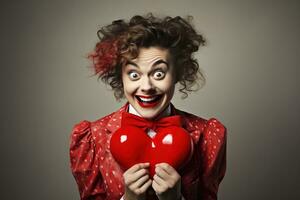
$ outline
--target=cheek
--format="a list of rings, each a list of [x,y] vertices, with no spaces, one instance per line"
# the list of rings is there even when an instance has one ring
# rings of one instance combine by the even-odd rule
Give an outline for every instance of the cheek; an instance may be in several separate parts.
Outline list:
[[[158,89],[166,93],[169,93],[174,91],[175,84],[172,78],[173,77],[165,77],[167,78],[162,81],[159,81],[157,84],[157,88],[160,88]]]
[[[137,84],[134,82],[124,79],[123,80],[123,87],[125,94],[129,94],[130,96],[130,94],[135,92],[137,88]]]
[[[174,84],[165,82],[166,83],[162,83],[158,85],[157,84],[157,89],[158,87],[160,91],[167,94],[171,94],[175,91],[174,90],[175,85]]]

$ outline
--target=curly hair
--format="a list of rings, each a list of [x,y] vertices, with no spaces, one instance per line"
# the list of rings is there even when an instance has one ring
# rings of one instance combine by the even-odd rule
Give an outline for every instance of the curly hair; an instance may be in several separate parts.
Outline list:
[[[139,53],[139,49],[143,47],[145,48],[153,46],[157,46],[168,49],[173,60],[176,76],[176,81],[182,85],[179,91],[183,94],[182,98],[185,98],[189,95],[186,93],[200,89],[193,89],[194,85],[200,86],[198,81],[201,81],[202,85],[205,83],[205,78],[199,67],[197,60],[193,57],[193,53],[198,51],[199,47],[205,45],[205,40],[202,35],[196,32],[191,23],[192,18],[190,15],[185,19],[179,16],[173,18],[168,16],[163,18],[154,17],[151,12],[145,16],[135,15],[127,23],[123,20],[115,20],[110,24],[101,28],[97,33],[100,40],[96,45],[95,50],[87,56],[93,61],[94,75],[98,75],[98,80],[100,79],[105,83],[110,85],[114,92],[114,96],[119,100],[124,97],[122,78],[122,66],[127,58],[126,55],[133,59],[137,57]]]

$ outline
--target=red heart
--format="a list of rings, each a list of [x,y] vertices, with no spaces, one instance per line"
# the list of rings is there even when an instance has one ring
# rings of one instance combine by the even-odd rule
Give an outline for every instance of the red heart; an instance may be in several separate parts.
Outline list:
[[[154,138],[149,137],[144,131],[138,128],[131,126],[126,127],[122,127],[115,132],[112,136],[110,143],[110,149],[113,156],[122,168],[126,170],[135,164],[140,163],[146,162],[150,162],[149,172],[151,177],[153,177],[155,173],[155,164],[165,162],[169,164],[177,170],[185,164],[190,157],[192,150],[192,141],[190,136],[183,128],[172,126],[165,128],[160,128],[156,130],[156,134]]]

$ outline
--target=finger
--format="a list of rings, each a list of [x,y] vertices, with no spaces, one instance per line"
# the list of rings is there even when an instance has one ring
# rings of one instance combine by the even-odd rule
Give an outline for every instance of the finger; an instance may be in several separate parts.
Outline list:
[[[133,183],[131,184],[130,188],[133,190],[137,188],[140,188],[144,183],[145,185],[146,180],[147,182],[149,178],[149,175],[147,174],[143,176]]]
[[[153,190],[157,193],[156,194],[160,195],[161,194],[167,190],[168,189],[164,186],[159,185],[154,179],[152,182],[152,186]]]
[[[133,165],[133,166],[126,171],[126,172],[131,173],[133,173],[139,170],[144,168],[148,168],[150,165],[150,163],[140,163]]]
[[[136,177],[136,180],[140,178],[145,175],[149,174],[149,170],[144,168],[142,169],[141,169],[132,174],[132,176]]]
[[[163,186],[167,186],[167,184],[165,180],[160,177],[156,174],[153,176],[153,182],[156,182],[158,184],[156,185]]]
[[[177,173],[177,172],[172,166],[167,163],[160,163],[155,166],[157,166],[161,167],[161,168],[165,170],[163,171],[167,171],[165,172],[171,175],[175,173]]]
[[[168,188],[173,188],[180,179],[180,176],[174,168],[170,166],[164,166],[170,169],[171,169],[172,174],[170,174],[166,172],[166,168],[164,168],[161,166],[157,166],[155,170],[156,171],[156,175],[161,178],[164,182],[164,184],[166,184]],[[158,183],[161,184],[160,179],[157,179]]]
[[[143,169],[149,167],[150,163],[138,163],[140,164],[136,164],[134,165],[126,171],[124,172],[123,176],[125,180],[125,182],[128,178],[129,177],[127,176],[132,177],[130,180],[130,181],[134,181],[131,179],[133,178],[135,178],[130,175],[133,174],[141,169]]]
[[[148,174],[148,172],[149,174],[148,169],[143,168],[131,174],[128,174],[124,175],[125,183],[126,185],[130,185],[137,181],[139,179],[143,176]]]
[[[152,185],[153,190],[157,193],[159,193],[159,186],[157,182],[153,180]]]
[[[157,175],[162,179],[166,181],[170,179],[171,177],[171,175],[166,172],[166,170],[159,166],[158,165],[155,169],[155,171],[156,175]]]
[[[151,179],[147,179],[149,180],[145,183],[143,183],[145,184],[140,187],[140,191],[143,193],[147,191],[146,190],[152,185],[152,180]]]

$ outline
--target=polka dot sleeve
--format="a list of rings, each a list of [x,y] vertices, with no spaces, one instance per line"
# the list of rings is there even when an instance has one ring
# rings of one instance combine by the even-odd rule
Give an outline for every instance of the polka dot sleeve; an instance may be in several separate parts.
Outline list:
[[[72,173],[77,183],[80,194],[81,200],[93,199],[94,200],[104,200],[106,195],[101,174],[97,165],[97,154],[95,151],[95,145],[93,140],[90,125],[91,127],[91,123],[87,121],[83,121],[78,124],[74,126],[70,139],[70,162]]]
[[[208,120],[205,126],[204,133],[201,141],[200,142],[201,153],[202,167],[202,182],[201,195],[203,195],[203,200],[217,200],[217,194],[219,185],[223,178],[225,174],[226,168],[226,142],[227,132],[225,127],[217,119],[211,118],[213,119]]]

